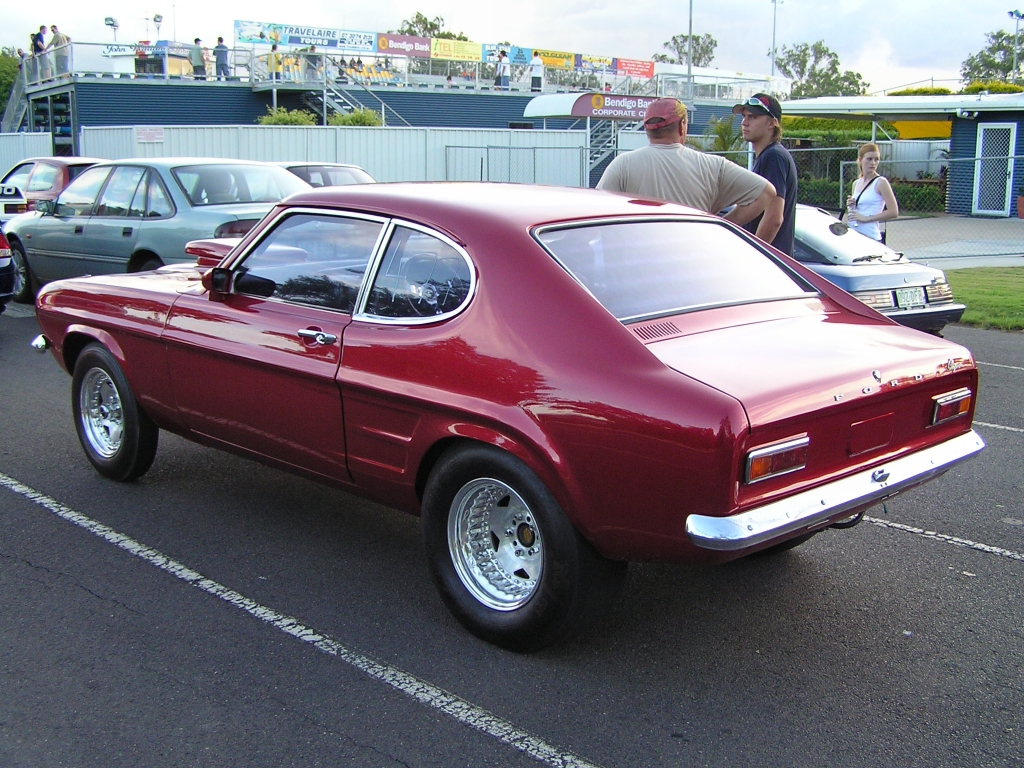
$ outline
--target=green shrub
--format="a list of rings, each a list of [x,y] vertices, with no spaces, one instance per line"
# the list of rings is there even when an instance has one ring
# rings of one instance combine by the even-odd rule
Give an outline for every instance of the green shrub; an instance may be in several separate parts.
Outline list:
[[[900,90],[888,92],[886,96],[912,96],[935,95],[949,95],[953,93],[950,89],[943,87],[919,87],[917,88],[908,88]]]
[[[327,123],[332,126],[378,126],[382,125],[382,120],[380,114],[375,111],[368,109],[357,109],[348,113],[336,113],[330,116]]]
[[[990,81],[986,82],[980,81],[975,81],[970,84],[960,92],[964,94],[976,94],[985,91],[993,94],[998,93],[1017,93],[1024,92],[1024,87],[1015,84],[998,81]]]
[[[268,114],[257,119],[257,123],[261,125],[314,126],[318,124],[317,118],[313,113],[303,110],[289,110],[283,107],[276,108],[268,107]]]
[[[901,183],[897,181],[892,181],[891,186],[901,211],[912,212],[941,212],[945,210],[945,202],[944,197],[937,185],[921,186]]]
[[[828,179],[799,179],[798,184],[798,202],[804,204],[833,210],[837,210],[841,203],[840,198],[840,185],[838,181],[832,181]]]

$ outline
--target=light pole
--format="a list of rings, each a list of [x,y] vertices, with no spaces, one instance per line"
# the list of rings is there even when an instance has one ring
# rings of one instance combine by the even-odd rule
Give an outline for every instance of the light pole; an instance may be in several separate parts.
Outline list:
[[[783,0],[771,0],[773,7],[773,32],[771,54],[771,77],[774,78],[775,74],[776,46],[776,32],[777,10],[777,5]]]
[[[114,40],[116,45],[116,34],[119,27],[117,20],[113,17],[106,17],[104,21],[105,25],[111,28],[113,32]]]
[[[694,92],[693,83],[692,65],[693,43],[693,0],[689,0],[689,19],[688,40],[687,71],[689,98],[690,106],[693,107],[693,96]]]
[[[1015,19],[1015,29],[1013,53],[1013,62],[1012,81],[1016,84],[1017,78],[1018,57],[1019,25],[1020,21],[1024,16],[1019,10],[1007,11],[1008,17]]]

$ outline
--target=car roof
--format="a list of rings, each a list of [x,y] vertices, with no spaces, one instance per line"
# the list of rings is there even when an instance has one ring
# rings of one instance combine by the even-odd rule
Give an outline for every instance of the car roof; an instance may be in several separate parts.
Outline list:
[[[458,219],[499,220],[529,227],[542,224],[596,218],[620,217],[697,216],[713,220],[709,214],[672,203],[593,189],[506,183],[472,182],[404,182],[324,187],[290,196],[285,204],[289,206],[313,205],[346,209],[351,208],[430,223],[447,230]]]
[[[75,156],[45,156],[37,157],[25,158],[11,165],[11,169],[23,164],[33,162],[44,162],[55,165],[60,166],[90,165],[104,162],[108,162],[105,159]]]
[[[271,161],[276,165],[287,168],[303,166],[316,167],[347,168],[352,168],[360,170],[364,170],[362,167],[354,164],[331,162],[305,161]]]
[[[100,161],[105,165],[146,165],[152,167],[169,169],[183,166],[206,165],[237,165],[272,166],[273,163],[227,158],[192,157],[160,157],[158,158],[124,158],[116,160]]]

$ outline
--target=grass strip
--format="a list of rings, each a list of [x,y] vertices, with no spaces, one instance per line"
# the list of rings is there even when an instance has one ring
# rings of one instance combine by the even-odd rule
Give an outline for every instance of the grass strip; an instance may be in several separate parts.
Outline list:
[[[967,308],[961,320],[965,324],[979,327],[1006,330],[1024,330],[1024,267],[982,267],[946,271],[946,276],[952,288],[955,300],[964,304]]]

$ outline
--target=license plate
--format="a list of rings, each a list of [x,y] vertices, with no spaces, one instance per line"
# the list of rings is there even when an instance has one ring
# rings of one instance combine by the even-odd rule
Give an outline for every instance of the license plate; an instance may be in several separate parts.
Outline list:
[[[897,305],[902,308],[916,307],[925,305],[925,291],[923,287],[917,287],[913,288],[909,288],[895,289]]]

